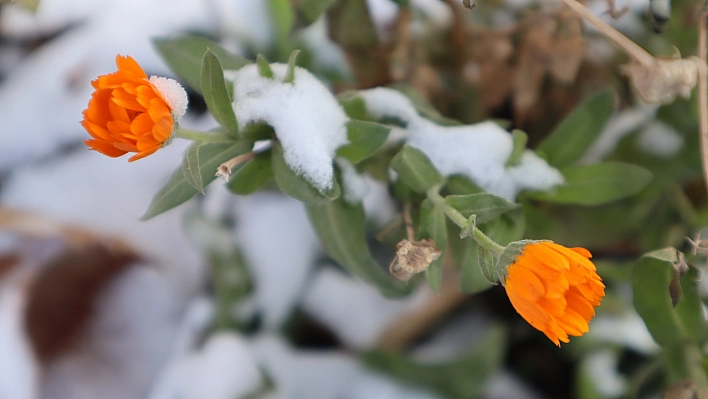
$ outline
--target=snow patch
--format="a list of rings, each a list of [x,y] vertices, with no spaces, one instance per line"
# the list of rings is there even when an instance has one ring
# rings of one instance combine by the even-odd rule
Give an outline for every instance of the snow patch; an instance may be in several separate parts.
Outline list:
[[[365,176],[358,173],[352,163],[345,159],[340,157],[335,160],[340,169],[343,187],[344,197],[343,197],[346,202],[353,204],[361,202],[367,195],[369,191],[369,187]]]
[[[285,161],[292,170],[308,179],[319,190],[324,191],[332,188],[334,179],[333,160],[337,148],[347,143],[346,127],[347,117],[335,98],[319,80],[305,69],[296,67],[294,83],[283,83],[288,67],[284,64],[270,64],[275,78],[267,78],[259,75],[257,64],[252,64],[244,67],[237,71],[226,71],[225,77],[234,81],[234,110],[241,126],[259,122],[266,122],[273,127],[283,148]]]
[[[638,138],[638,145],[644,150],[649,153],[663,158],[667,158],[676,155],[684,144],[684,139],[674,128],[658,121],[654,121],[647,126],[640,134]]]
[[[415,309],[423,304],[431,293],[425,289],[419,289],[411,295],[403,299],[389,299],[382,296],[376,289],[365,283],[331,269],[323,269],[314,279],[302,302],[303,309],[308,313],[331,328],[343,342],[346,346],[354,348],[369,348],[373,345],[385,329],[400,316]]]
[[[487,192],[512,200],[523,190],[546,190],[564,182],[563,178],[558,170],[550,166],[530,150],[526,150],[518,164],[507,168],[505,165],[513,150],[513,142],[510,134],[495,123],[489,121],[471,125],[455,126],[440,126],[420,116],[409,99],[400,92],[386,88],[375,88],[358,92],[366,103],[367,111],[376,118],[393,117],[406,124],[409,144],[424,152],[443,175],[447,176],[461,174],[469,178]]]
[[[187,94],[185,90],[176,80],[164,77],[152,76],[148,79],[155,87],[170,107],[172,111],[172,115],[175,120],[179,120],[186,113],[188,102]]]

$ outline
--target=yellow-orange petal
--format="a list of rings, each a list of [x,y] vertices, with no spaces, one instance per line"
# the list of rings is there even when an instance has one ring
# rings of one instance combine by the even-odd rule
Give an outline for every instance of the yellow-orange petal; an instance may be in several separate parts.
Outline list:
[[[169,138],[175,123],[170,106],[136,61],[131,57],[118,55],[115,60],[118,71],[100,76],[90,83],[96,89],[83,113],[82,125],[93,138],[84,142],[89,148],[114,158],[130,152],[136,153],[129,160],[131,162],[149,155],[158,150]]]
[[[508,266],[504,284],[510,301],[517,312],[531,325],[545,334],[556,346],[563,342],[569,342],[568,336],[579,336],[588,332],[590,320],[595,316],[595,307],[599,305],[604,295],[604,285],[593,264],[589,259],[591,255],[589,251],[583,248],[567,248],[551,242],[535,242],[526,245],[513,263]]]

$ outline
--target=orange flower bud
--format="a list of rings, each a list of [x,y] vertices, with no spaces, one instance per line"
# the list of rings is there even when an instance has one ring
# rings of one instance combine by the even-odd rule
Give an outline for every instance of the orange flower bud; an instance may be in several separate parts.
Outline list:
[[[525,245],[520,255],[508,267],[504,284],[508,296],[514,308],[532,326],[542,332],[559,347],[559,341],[569,342],[568,336],[580,336],[588,331],[590,321],[595,315],[594,307],[598,307],[604,295],[604,286],[595,266],[589,259],[591,255],[589,251],[583,248],[568,248],[545,240]]]
[[[130,152],[137,153],[128,160],[131,162],[149,155],[159,150],[172,133],[176,119],[182,116],[186,108],[186,94],[178,83],[170,79],[155,77],[148,78],[142,69],[132,57],[116,56],[117,72],[100,76],[91,83],[95,90],[83,115],[82,125],[93,138],[84,142],[89,148],[111,157],[118,157]]]

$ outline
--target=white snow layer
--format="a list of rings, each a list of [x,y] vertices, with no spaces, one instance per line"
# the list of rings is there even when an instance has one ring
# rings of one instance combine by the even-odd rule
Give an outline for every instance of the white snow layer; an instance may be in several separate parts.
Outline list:
[[[659,121],[653,121],[641,132],[638,138],[638,145],[645,151],[655,156],[666,158],[676,155],[684,144],[684,139],[674,128]]]
[[[291,83],[283,83],[288,67],[284,64],[270,64],[275,78],[267,78],[259,75],[257,64],[252,64],[235,71],[225,71],[225,78],[234,80],[234,110],[241,126],[258,122],[266,122],[273,127],[283,148],[285,161],[290,168],[310,181],[314,186],[323,191],[332,188],[334,179],[333,160],[337,148],[347,143],[346,124],[348,118],[333,95],[318,79],[303,68],[295,67],[295,80]]]
[[[188,100],[186,91],[176,80],[164,77],[152,76],[148,79],[155,87],[169,106],[172,111],[171,113],[174,119],[178,121],[187,111]]]
[[[425,153],[441,173],[446,176],[461,174],[469,178],[487,192],[512,200],[523,190],[547,190],[563,182],[563,178],[558,170],[550,166],[542,159],[529,150],[525,151],[519,163],[511,167],[504,167],[514,148],[510,134],[493,122],[485,122],[472,125],[456,126],[440,126],[420,116],[409,99],[398,91],[386,88],[375,88],[358,92],[366,103],[367,111],[376,118],[392,117],[401,120],[406,126],[409,144]]]
[[[429,392],[405,386],[389,378],[366,369],[353,357],[340,352],[306,351],[294,350],[280,339],[270,336],[262,336],[250,345],[254,356],[273,380],[276,391],[267,398],[272,399],[306,398],[311,399],[382,399],[395,398],[418,399],[434,399],[439,397]]]
[[[24,285],[19,283],[16,273],[12,273],[0,282],[0,354],[0,398],[25,399],[35,399],[37,392],[37,383],[40,371],[28,338],[24,330],[24,311],[27,298]]]
[[[320,252],[320,243],[310,224],[302,204],[298,201],[280,194],[263,192],[251,195],[237,202],[236,211],[237,224],[236,229],[237,241],[254,280],[255,290],[252,296],[256,310],[262,312],[264,327],[271,329],[276,329],[281,326],[297,303],[306,280]]]
[[[204,398],[215,399],[229,399],[240,398],[258,389],[262,382],[262,376],[252,356],[247,347],[247,343],[238,335],[230,332],[217,332],[209,337],[201,350],[186,355],[178,360],[172,365],[169,376],[163,376],[162,386],[151,394],[150,399],[200,399]]]
[[[382,296],[376,289],[361,281],[347,276],[332,269],[324,268],[314,279],[303,300],[302,306],[305,311],[331,328],[346,346],[359,349],[372,347],[385,329],[399,317],[421,306],[433,292],[422,288],[405,298],[401,299],[389,299]]]
[[[369,187],[365,175],[362,175],[357,172],[353,164],[346,159],[339,157],[336,162],[340,169],[343,188],[343,197],[346,202],[352,204],[361,202],[367,195],[369,191]]]

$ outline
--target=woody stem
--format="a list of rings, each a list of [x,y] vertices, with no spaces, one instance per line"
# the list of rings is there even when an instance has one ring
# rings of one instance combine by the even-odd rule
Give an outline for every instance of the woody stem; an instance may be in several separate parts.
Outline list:
[[[621,48],[638,63],[644,66],[650,66],[655,64],[656,60],[652,55],[613,27],[597,16],[586,7],[575,0],[563,0],[561,1],[581,17],[591,23],[607,37],[611,41]]]
[[[460,212],[448,203],[439,193],[441,186],[434,186],[427,191],[427,197],[435,206],[440,208],[450,220],[462,229],[466,229],[471,221],[463,216]],[[498,258],[504,251],[505,247],[498,244],[475,226],[470,231],[472,238],[476,241],[478,245],[491,252]]]

